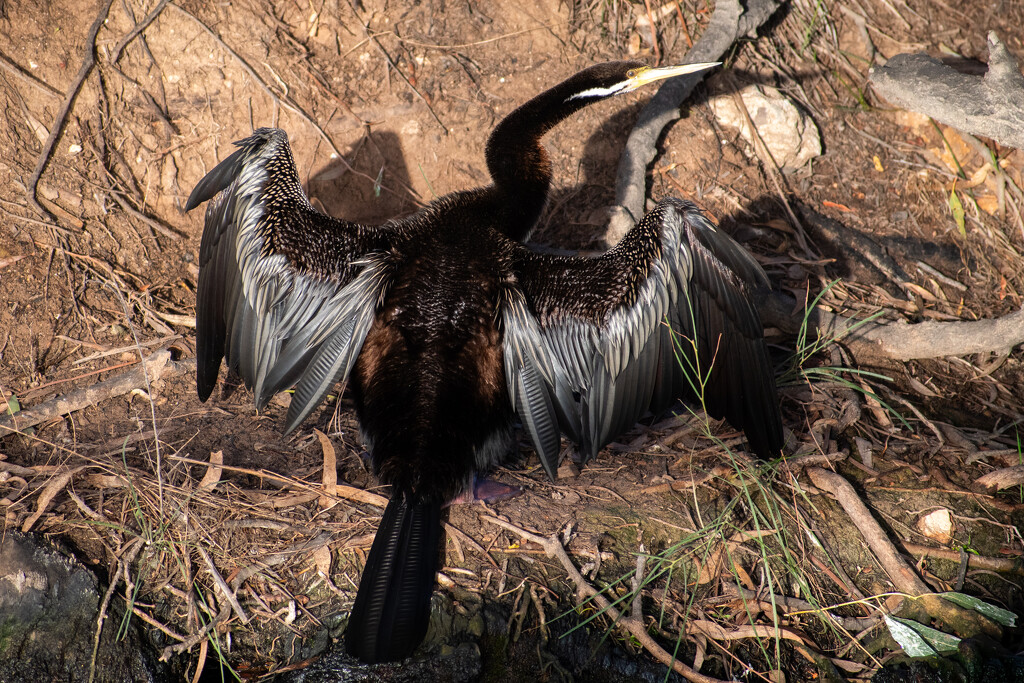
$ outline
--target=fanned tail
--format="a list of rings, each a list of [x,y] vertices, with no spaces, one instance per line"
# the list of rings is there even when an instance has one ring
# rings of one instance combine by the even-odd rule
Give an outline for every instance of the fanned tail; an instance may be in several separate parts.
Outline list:
[[[434,586],[438,560],[438,547],[441,529],[441,502],[410,501],[409,497],[399,492],[394,495],[387,506],[379,526],[364,569],[345,637],[347,652],[367,663],[400,660],[410,655],[424,638],[429,621],[430,601]]]

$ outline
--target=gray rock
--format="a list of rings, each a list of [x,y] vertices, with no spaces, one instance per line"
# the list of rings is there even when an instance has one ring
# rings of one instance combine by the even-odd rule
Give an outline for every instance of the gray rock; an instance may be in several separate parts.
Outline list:
[[[88,681],[101,594],[96,576],[73,558],[63,553],[38,536],[7,530],[0,537],[0,680],[13,683],[23,681]],[[124,639],[116,640],[124,603],[115,597],[112,601],[104,626],[97,655],[94,681],[101,683],[149,682],[163,678],[154,675],[145,657],[136,629],[130,627]]]

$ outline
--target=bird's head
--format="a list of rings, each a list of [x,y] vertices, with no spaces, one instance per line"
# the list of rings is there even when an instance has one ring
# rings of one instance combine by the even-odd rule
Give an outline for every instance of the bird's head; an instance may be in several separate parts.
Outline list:
[[[633,91],[649,83],[677,76],[699,72],[718,66],[721,62],[688,64],[665,67],[650,67],[640,61],[620,61],[595,65],[581,72],[572,79],[579,86],[565,101],[579,100],[583,101],[598,100]]]

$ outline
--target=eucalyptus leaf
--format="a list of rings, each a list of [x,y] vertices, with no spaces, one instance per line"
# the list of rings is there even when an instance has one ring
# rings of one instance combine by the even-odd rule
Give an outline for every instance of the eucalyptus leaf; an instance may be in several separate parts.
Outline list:
[[[937,653],[920,634],[899,619],[885,615],[884,619],[891,635],[907,655],[914,657],[932,656]]]
[[[956,652],[961,639],[937,630],[914,621],[885,615],[885,622],[891,634],[907,655],[913,657],[925,657],[943,653]]]
[[[967,609],[971,609],[1007,627],[1015,627],[1016,623],[1017,615],[1007,610],[997,607],[972,596],[956,592],[947,592],[939,595],[947,600]]]

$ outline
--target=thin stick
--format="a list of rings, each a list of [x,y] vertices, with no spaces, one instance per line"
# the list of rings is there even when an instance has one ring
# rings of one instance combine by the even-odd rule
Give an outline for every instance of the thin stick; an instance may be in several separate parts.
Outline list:
[[[226,471],[237,472],[261,478],[265,478],[298,487],[320,496],[323,492],[320,484],[310,484],[299,479],[282,476],[266,470],[256,470],[247,468],[222,465],[221,468]],[[386,507],[388,499],[372,492],[345,485],[337,485],[335,493],[338,499],[348,499],[382,508]],[[205,466],[209,466],[210,462],[174,455],[170,455],[169,459],[186,463]]]
[[[143,621],[149,624],[169,637],[182,642],[186,640],[185,636],[179,634],[149,615],[137,607],[132,607],[133,614],[137,616]]]
[[[206,638],[210,632],[215,630],[221,623],[225,622],[230,614],[229,610],[223,611],[213,620],[197,632],[194,633],[177,645],[168,646],[163,649],[158,661],[164,662],[169,660],[171,656],[190,650],[195,645]]]
[[[400,42],[426,48],[442,50],[454,50],[480,46],[539,30],[550,30],[558,24],[551,24],[533,27],[474,42],[459,44],[451,44],[447,45],[427,43],[399,36],[393,31],[387,31],[375,33],[374,36],[392,35]]]
[[[244,609],[238,601],[234,593],[216,568],[211,558],[203,546],[201,544],[196,546],[199,553],[206,565],[209,572],[213,578],[216,585],[235,613],[244,624],[248,624],[250,619]]]
[[[51,156],[56,143],[62,132],[68,115],[85,81],[95,64],[95,43],[97,35],[109,12],[113,0],[107,0],[97,16],[86,38],[87,52],[76,78],[66,95],[65,100],[51,128],[50,134],[45,143],[26,191],[29,204],[41,215],[56,222],[56,217],[39,203],[37,196],[38,184]]]
[[[494,517],[484,515],[483,519],[508,530],[543,547],[548,556],[558,560],[562,565],[577,588],[578,593],[592,600],[602,610],[606,612],[616,625],[626,630],[643,645],[645,649],[661,662],[687,679],[699,683],[723,683],[721,680],[704,675],[684,664],[663,648],[648,633],[640,616],[636,615],[625,617],[610,603],[606,597],[591,586],[580,573],[569,557],[557,536],[546,538]]]
[[[64,93],[42,80],[38,78],[29,72],[25,71],[22,67],[2,53],[0,53],[0,66],[9,72],[55,97],[61,97]]]

